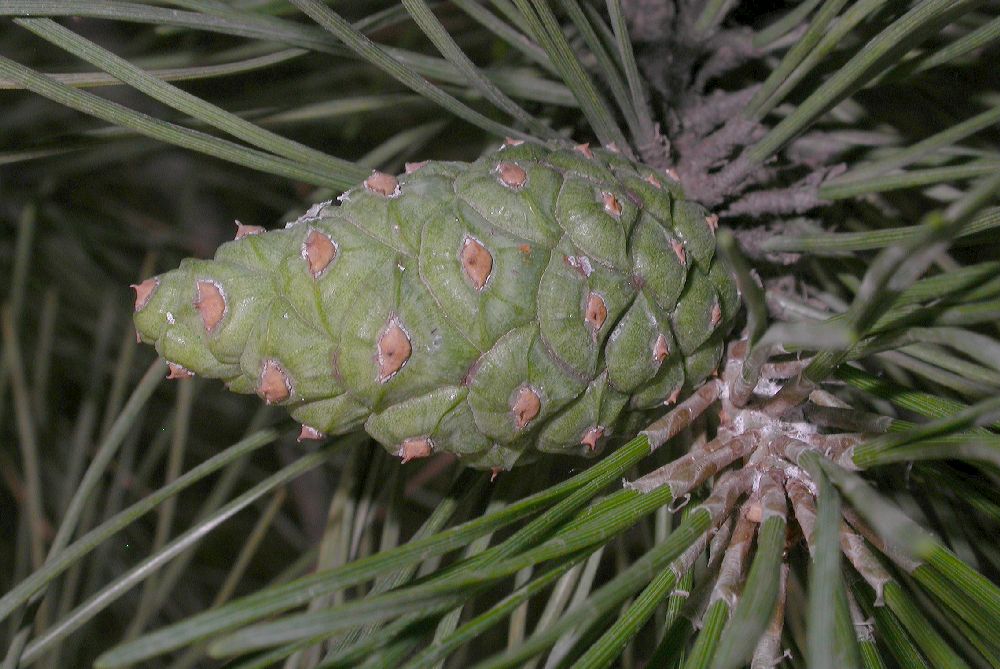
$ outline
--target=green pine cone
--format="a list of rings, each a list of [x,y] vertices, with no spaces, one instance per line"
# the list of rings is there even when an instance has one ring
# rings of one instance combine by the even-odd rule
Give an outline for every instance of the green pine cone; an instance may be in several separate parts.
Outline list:
[[[400,179],[379,172],[340,197],[340,205],[321,203],[281,231],[242,227],[235,241],[221,245],[214,260],[185,260],[180,267],[136,286],[135,324],[142,340],[154,344],[175,375],[194,373],[225,380],[229,388],[287,406],[307,437],[364,429],[390,451],[408,459],[448,450],[473,467],[506,469],[531,460],[537,451],[586,454],[640,413],[660,407],[700,384],[720,363],[723,340],[738,304],[734,280],[715,258],[714,217],[684,196],[676,181],[605,150],[547,148],[510,142],[474,163],[428,162],[410,166]]]

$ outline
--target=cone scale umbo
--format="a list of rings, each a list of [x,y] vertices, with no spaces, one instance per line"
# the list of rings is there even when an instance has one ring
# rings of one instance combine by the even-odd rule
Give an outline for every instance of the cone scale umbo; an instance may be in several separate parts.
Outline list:
[[[446,450],[477,469],[504,469],[530,461],[537,451],[586,454],[633,420],[690,392],[717,368],[738,300],[735,284],[715,254],[715,217],[685,197],[678,183],[665,174],[589,146],[546,148],[510,141],[474,163],[430,162],[411,164],[400,178],[377,172],[333,203],[322,203],[280,231],[240,225],[236,240],[220,246],[213,260],[185,260],[179,268],[136,285],[135,323],[142,341],[152,344],[171,365],[171,376],[194,374],[223,379],[230,389],[288,407],[306,439],[363,429],[404,461]]]

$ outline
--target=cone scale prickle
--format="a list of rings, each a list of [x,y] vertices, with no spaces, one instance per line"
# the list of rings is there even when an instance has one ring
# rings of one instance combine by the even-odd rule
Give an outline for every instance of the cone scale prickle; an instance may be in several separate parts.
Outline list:
[[[473,163],[429,162],[411,164],[400,178],[377,172],[333,203],[321,203],[283,229],[271,231],[240,225],[237,240],[221,245],[213,260],[185,260],[179,268],[136,285],[135,322],[141,341],[153,344],[177,377],[194,374],[223,379],[230,389],[286,406],[308,439],[362,429],[404,461],[447,450],[477,469],[505,469],[530,461],[539,452],[589,454],[604,440],[698,386],[717,367],[738,300],[734,282],[715,255],[715,217],[685,197],[677,181],[608,151],[586,148],[548,148],[511,142]]]

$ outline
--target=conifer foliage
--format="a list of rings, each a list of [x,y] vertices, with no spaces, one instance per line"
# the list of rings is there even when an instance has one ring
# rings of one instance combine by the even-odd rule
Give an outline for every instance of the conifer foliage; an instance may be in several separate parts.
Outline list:
[[[3,291],[0,413],[0,611],[3,666],[478,667],[1000,667],[1000,176],[1000,4],[996,0],[606,1],[10,0],[0,4],[0,208]]]

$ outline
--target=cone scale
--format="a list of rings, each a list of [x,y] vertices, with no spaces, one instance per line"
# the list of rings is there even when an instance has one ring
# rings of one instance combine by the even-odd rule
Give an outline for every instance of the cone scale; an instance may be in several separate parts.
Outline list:
[[[679,185],[667,176],[600,149],[555,149],[510,143],[473,163],[428,162],[411,164],[400,177],[377,172],[333,203],[321,203],[284,229],[240,234],[219,248],[213,260],[185,260],[180,267],[137,285],[134,320],[140,336],[174,367],[224,381],[230,389],[286,406],[309,439],[364,429],[388,451],[408,460],[447,450],[472,467],[495,470],[530,462],[539,451],[585,455],[598,451],[601,442],[696,388],[718,365],[737,299],[734,283],[715,256],[714,216],[684,197]]]

